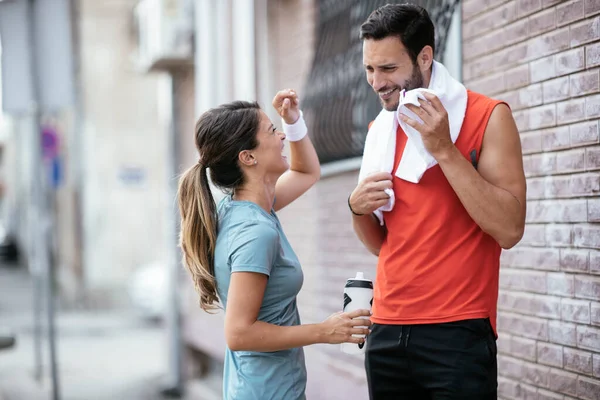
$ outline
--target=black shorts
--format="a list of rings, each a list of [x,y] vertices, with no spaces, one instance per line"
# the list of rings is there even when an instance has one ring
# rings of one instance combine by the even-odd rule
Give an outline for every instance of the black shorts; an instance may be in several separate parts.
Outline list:
[[[386,325],[374,324],[367,341],[365,364],[371,400],[434,400],[449,399],[472,400],[486,400],[497,399],[497,357],[496,338],[488,319],[472,319],[454,322],[418,325]]]

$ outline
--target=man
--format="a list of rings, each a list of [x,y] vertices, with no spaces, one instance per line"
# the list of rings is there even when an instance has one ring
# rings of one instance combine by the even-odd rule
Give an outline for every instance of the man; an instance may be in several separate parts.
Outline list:
[[[399,114],[397,118],[420,133],[425,148],[438,164],[426,170],[417,184],[393,176],[408,139],[400,127],[396,133],[394,170],[374,173],[361,180],[348,199],[356,234],[370,252],[378,257],[372,316],[373,328],[368,340],[365,363],[371,399],[495,399],[497,395],[496,316],[500,252],[518,243],[524,231],[526,187],[519,134],[510,110],[506,104],[467,90],[467,103],[460,133],[455,143],[450,139],[448,115],[439,98],[427,93],[420,106],[406,105],[423,123]],[[434,44],[434,27],[427,12],[417,5],[386,5],[373,12],[362,26],[363,60],[368,82],[378,94],[385,110],[394,112],[398,109],[401,91],[428,87],[432,76]],[[391,211],[383,213],[383,226],[373,212],[388,203],[390,187],[396,201]]]

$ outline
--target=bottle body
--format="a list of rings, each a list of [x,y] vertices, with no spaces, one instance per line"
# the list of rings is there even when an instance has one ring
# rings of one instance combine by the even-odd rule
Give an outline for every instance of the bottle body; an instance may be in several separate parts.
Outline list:
[[[344,290],[344,312],[349,312],[361,309],[371,310],[373,295],[373,286],[372,281],[364,278],[363,274],[360,271],[355,278],[351,278],[347,280]],[[341,350],[348,354],[365,354],[366,342],[361,344],[349,343],[341,343]],[[366,335],[352,335],[356,337],[363,337]]]

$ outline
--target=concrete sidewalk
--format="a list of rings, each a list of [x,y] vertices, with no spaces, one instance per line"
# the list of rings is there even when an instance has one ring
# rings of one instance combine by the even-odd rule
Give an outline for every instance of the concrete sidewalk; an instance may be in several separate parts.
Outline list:
[[[160,325],[144,322],[129,312],[83,312],[60,313],[57,318],[57,346],[61,400],[161,400],[160,390],[167,372],[168,361],[166,332]],[[40,384],[33,379],[35,368],[31,280],[24,269],[8,269],[0,265],[0,327],[7,327],[17,332],[17,342],[14,348],[0,351],[0,400],[51,400],[50,372],[47,341],[44,341],[43,369],[44,379]],[[199,381],[187,383],[185,400],[212,400],[221,398],[219,382]]]

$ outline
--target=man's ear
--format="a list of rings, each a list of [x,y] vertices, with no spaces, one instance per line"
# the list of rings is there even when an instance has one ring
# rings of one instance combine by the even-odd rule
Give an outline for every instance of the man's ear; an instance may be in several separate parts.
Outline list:
[[[244,150],[239,153],[238,159],[243,165],[250,166],[257,164],[257,162],[250,150]]]
[[[433,50],[431,46],[427,45],[421,50],[417,57],[417,63],[419,67],[419,69],[423,72],[428,71],[431,67],[433,63]]]

